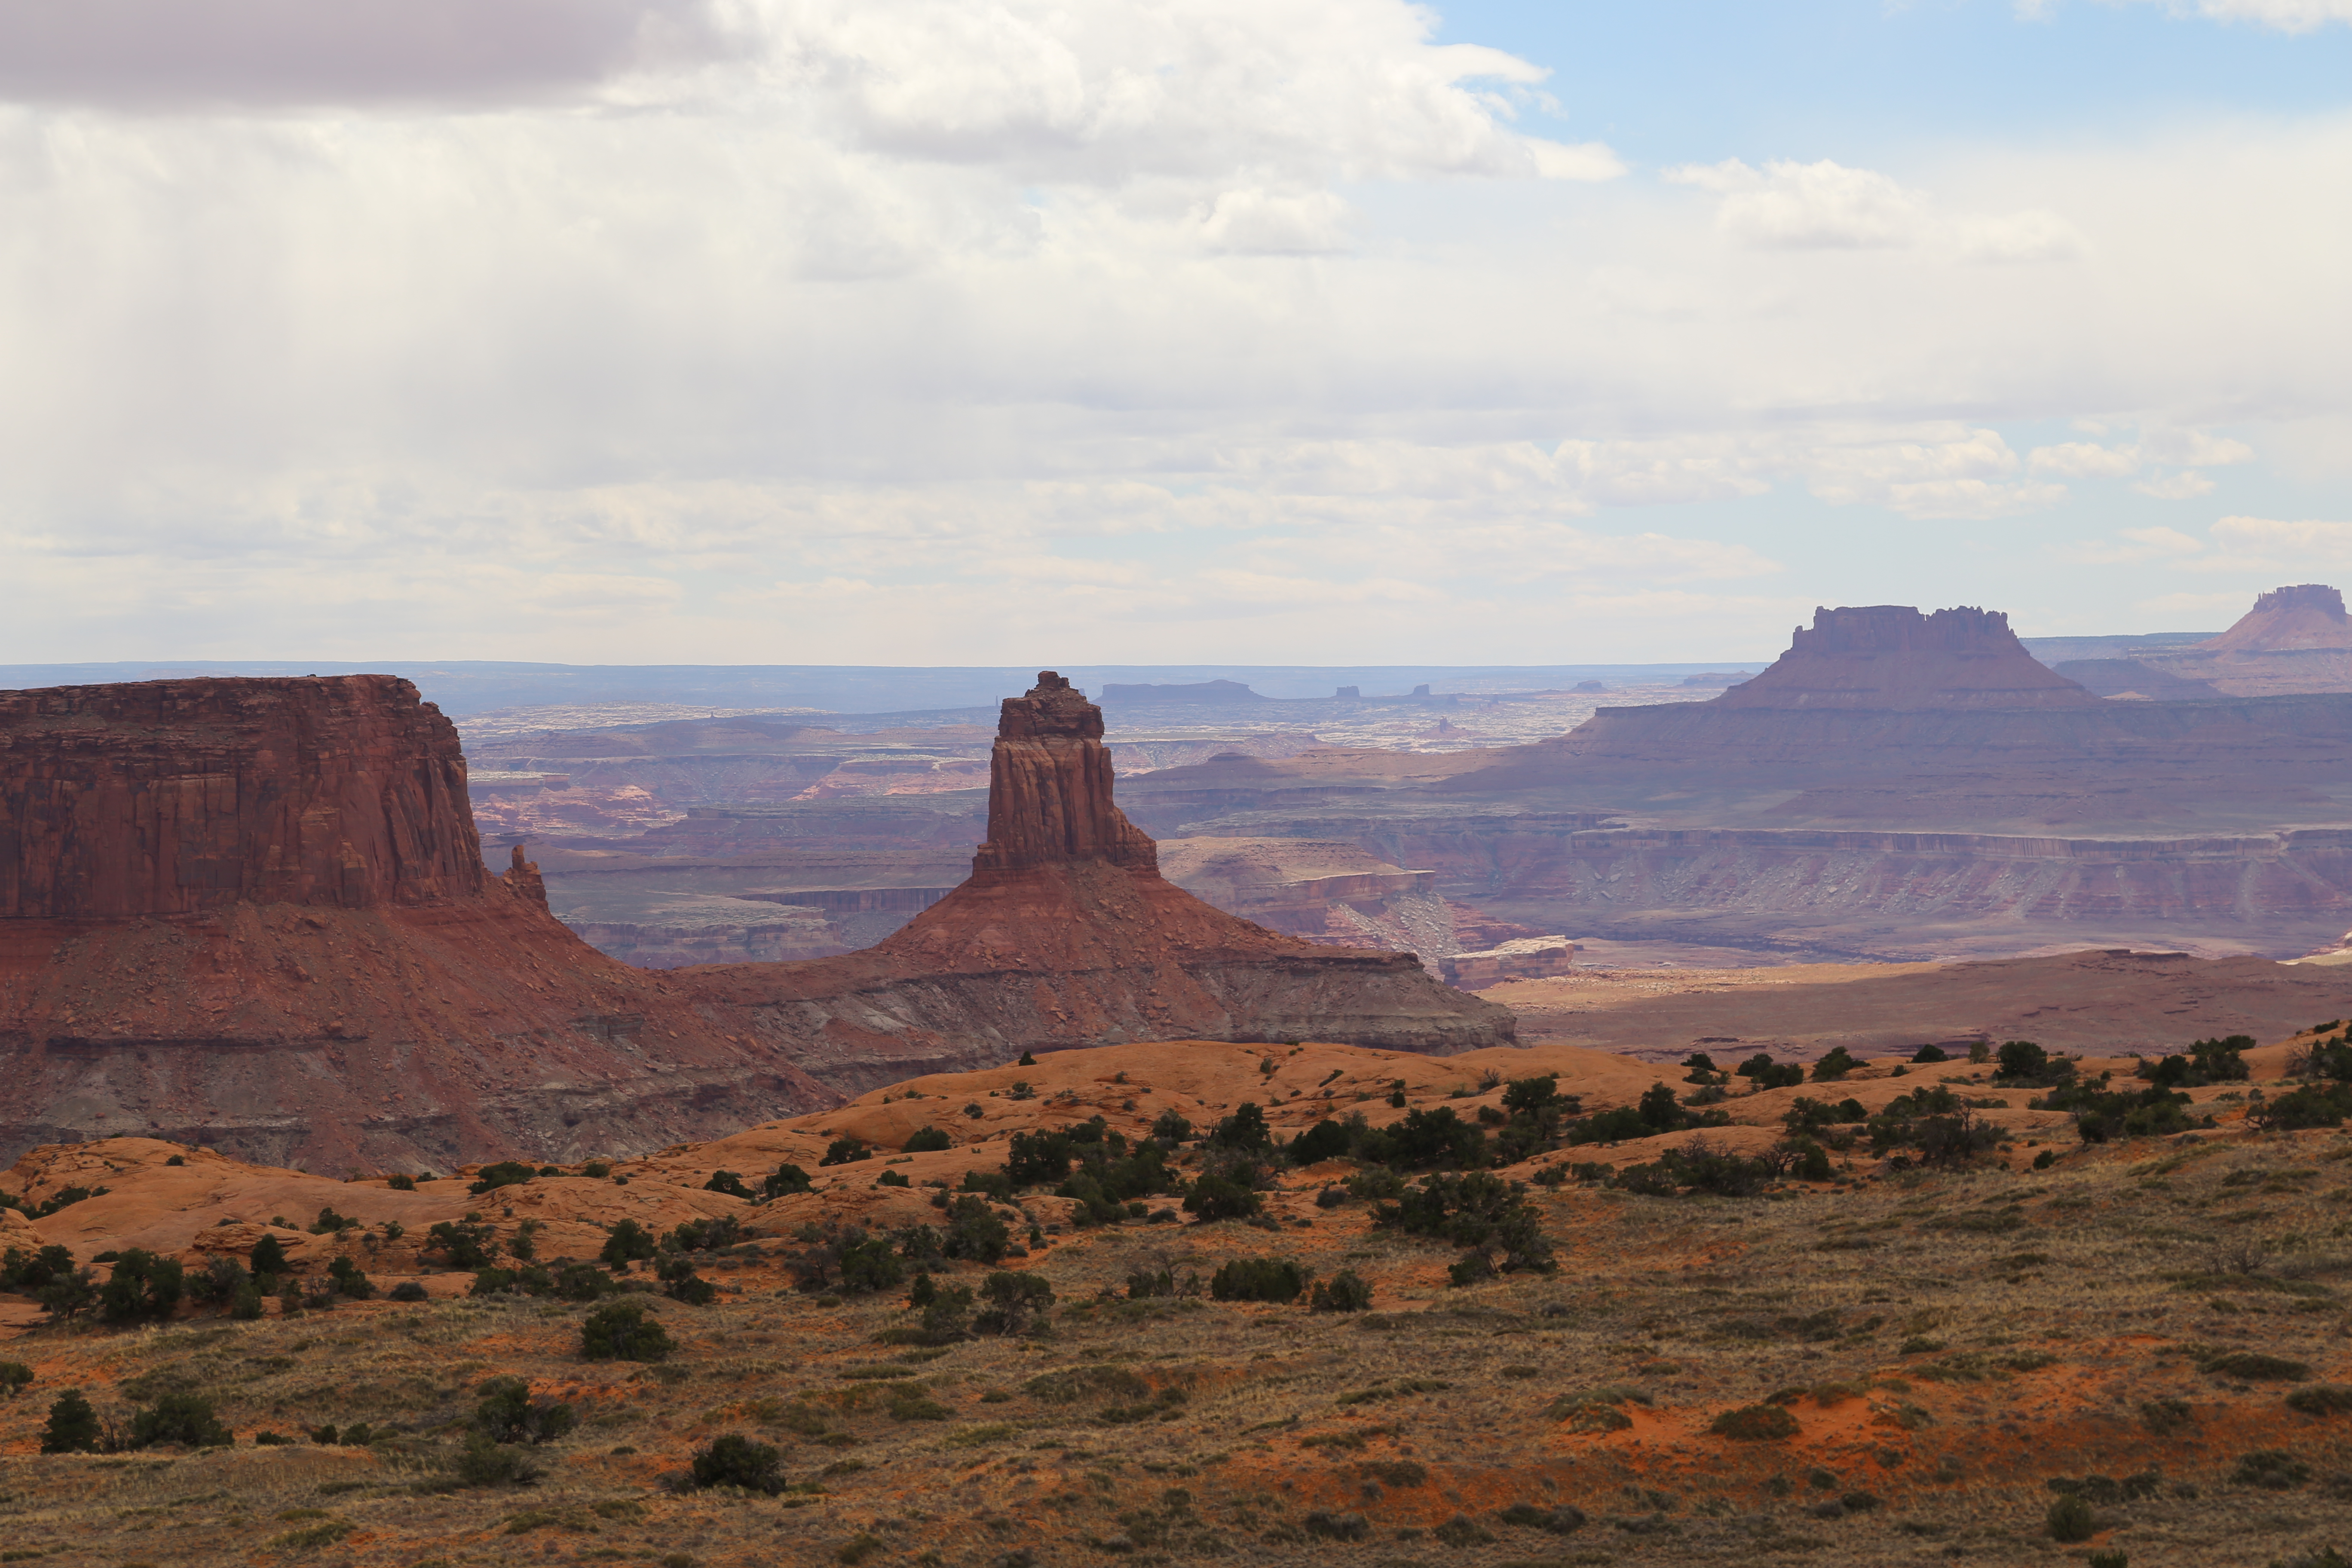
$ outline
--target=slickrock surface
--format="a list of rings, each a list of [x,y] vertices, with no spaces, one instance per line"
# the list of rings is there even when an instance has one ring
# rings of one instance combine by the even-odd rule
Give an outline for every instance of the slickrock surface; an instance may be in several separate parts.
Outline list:
[[[928,1071],[961,1069],[1014,1055],[1137,1039],[1328,1038],[1442,1055],[1512,1040],[1509,1012],[1440,984],[1411,953],[1333,949],[1275,932],[1213,908],[1160,876],[1152,841],[1112,804],[1112,771],[1097,709],[1051,671],[1024,698],[1007,700],[992,758],[990,829],[967,881],[877,946],[854,954],[795,963],[726,965],[673,971],[718,1017],[822,1081],[853,1093]]]
[[[903,1286],[856,1295],[801,1289],[816,1237],[944,1223],[928,1186],[1002,1163],[1010,1134],[1101,1120],[1131,1141],[1170,1109],[1202,1127],[1249,1100],[1285,1138],[1324,1117],[1497,1110],[1486,1072],[1553,1071],[1591,1110],[1624,1104],[1659,1074],[1565,1047],[1432,1058],[1343,1047],[1184,1043],[1062,1052],[1034,1066],[921,1079],[837,1109],[616,1165],[608,1180],[572,1168],[473,1198],[447,1175],[407,1192],[253,1166],[146,1139],[36,1152],[0,1182],[35,1199],[72,1185],[110,1190],[6,1233],[91,1253],[141,1244],[198,1263],[277,1235],[307,1282],[342,1255],[370,1273],[375,1299],[244,1322],[188,1307],[159,1331],[21,1327],[0,1346],[34,1381],[0,1406],[0,1511],[11,1549],[70,1564],[303,1561],[399,1568],[426,1562],[638,1562],[696,1568],[834,1563],[1069,1568],[1109,1560],[1299,1564],[1804,1562],[1846,1568],[1947,1560],[2063,1563],[2093,1551],[2149,1563],[2263,1568],[2346,1539],[2340,1392],[2351,1380],[2342,1263],[2324,1243],[2344,1194],[2340,1132],[2249,1133],[2240,1117],[2250,1090],[2278,1094],[2287,1046],[2252,1051],[2253,1083],[2192,1091],[2214,1129],[2092,1146],[1979,1068],[1867,1063],[1842,1082],[1731,1097],[1732,1127],[1545,1152],[1497,1173],[1521,1180],[1570,1160],[1624,1169],[1701,1135],[1718,1148],[1763,1148],[1797,1099],[1850,1097],[1871,1110],[1920,1089],[1948,1088],[2013,1141],[1958,1167],[1894,1170],[1858,1149],[1830,1183],[1782,1182],[1751,1197],[1650,1196],[1582,1181],[1527,1189],[1559,1268],[1452,1287],[1453,1247],[1377,1226],[1344,1159],[1277,1174],[1263,1226],[1140,1218],[1082,1228],[1072,1202],[1033,1189],[999,1206],[1018,1250],[993,1266],[1051,1289],[1043,1332],[919,1342]],[[425,1229],[474,1212],[505,1247],[531,1222],[539,1260],[593,1258],[609,1224],[736,1218],[747,1239],[688,1256],[719,1290],[706,1307],[637,1293],[678,1347],[658,1366],[581,1359],[583,1304],[490,1291],[417,1254]],[[119,1427],[168,1393],[209,1399],[235,1444],[102,1456],[35,1453],[49,1402],[70,1389]],[[462,1485],[453,1468],[484,1385],[506,1376],[575,1410],[572,1432],[517,1453],[544,1474],[532,1486]],[[1368,1312],[1138,1293],[1136,1276],[1199,1277],[1246,1258],[1292,1260],[1321,1282],[1351,1269],[1371,1288]],[[730,1435],[778,1448],[782,1494],[679,1488],[693,1455]],[[779,1159],[805,1167],[816,1190],[756,1204],[704,1189],[720,1169],[757,1181]],[[2087,1542],[2050,1540],[2054,1482],[2092,1499]],[[872,1158],[821,1168],[816,1152],[846,1132],[875,1142]],[[939,1284],[980,1289],[991,1265],[940,1262]],[[947,1130],[950,1150],[893,1153],[922,1126]],[[1759,1407],[1778,1422],[1735,1436],[1717,1422]],[[362,1423],[370,1442],[313,1442],[311,1429]],[[304,1225],[323,1207],[361,1224],[331,1237]],[[414,1279],[428,1300],[389,1302],[384,1289]],[[0,1298],[0,1325],[39,1317]]]
[[[503,877],[488,876],[466,804],[464,762],[452,727],[405,682],[380,676],[328,679],[176,680],[0,695],[0,785],[23,823],[0,856],[11,876],[0,934],[0,1148],[134,1131],[180,1136],[252,1157],[334,1169],[393,1161],[446,1163],[499,1150],[643,1149],[834,1098],[821,1086],[728,1037],[663,980],[597,954],[551,918],[539,874],[517,848]]]

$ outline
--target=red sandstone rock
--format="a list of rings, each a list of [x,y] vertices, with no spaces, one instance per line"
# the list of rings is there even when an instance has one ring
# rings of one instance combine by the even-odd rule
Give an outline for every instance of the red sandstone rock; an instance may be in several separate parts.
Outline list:
[[[2330,585],[2303,584],[2281,587],[2261,595],[2252,609],[2223,634],[2194,645],[2191,651],[2215,653],[2289,651],[2352,648],[2352,617],[2347,617],[2340,591]]]
[[[1112,805],[1112,771],[1098,710],[1052,671],[1024,698],[1006,700],[992,761],[991,829],[967,881],[875,948],[833,959],[672,971],[716,1012],[822,1081],[856,1092],[922,1072],[969,1070],[1030,1051],[1154,1039],[1327,1040],[1441,1055],[1512,1041],[1509,1014],[1437,983],[1411,953],[1335,949],[1277,933],[1213,908],[1161,878],[1153,843]]]
[[[1795,629],[1790,650],[1757,678],[1732,688],[1712,704],[1728,708],[1967,709],[2074,708],[2095,705],[2100,699],[2034,660],[2011,631],[2004,614],[1967,607],[1939,610],[1924,616],[1913,607],[1889,605],[1817,610],[1814,627]]]
[[[520,856],[502,879],[488,877],[466,803],[464,762],[448,723],[403,680],[362,678],[186,680],[0,694],[0,795],[16,813],[0,853],[8,879],[0,922],[0,1143],[9,1148],[150,1130],[258,1158],[344,1167],[634,1152],[833,1100],[822,1087],[757,1055],[698,1016],[667,981],[598,954],[549,915],[536,869]]]

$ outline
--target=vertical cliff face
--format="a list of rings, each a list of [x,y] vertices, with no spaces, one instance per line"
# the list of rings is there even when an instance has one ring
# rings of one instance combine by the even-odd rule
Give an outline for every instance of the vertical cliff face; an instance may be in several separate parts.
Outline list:
[[[974,857],[974,876],[990,876],[1054,864],[1086,860],[1156,870],[1156,846],[1113,805],[1114,773],[1100,709],[1054,671],[1043,671],[1027,695],[1003,700],[999,733],[992,751],[988,837]]]
[[[2004,614],[1969,607],[1944,609],[1924,616],[1913,606],[1818,608],[1813,627],[1795,629],[1789,651],[1758,677],[1726,692],[1714,705],[1733,709],[1816,708],[1886,710],[2070,708],[2095,706],[2100,699],[2033,659],[2010,629]]]
[[[217,679],[0,693],[0,1149],[152,1131],[275,1162],[446,1168],[465,1161],[640,1151],[829,1103],[830,1091],[751,1050],[700,1017],[667,981],[598,954],[550,915],[537,869],[520,856],[496,879],[482,867],[456,732],[404,680],[364,675],[327,679]]]
[[[910,1076],[994,1065],[1027,1051],[1142,1040],[1326,1040],[1442,1055],[1514,1041],[1510,1012],[1439,984],[1411,953],[1334,948],[1276,932],[1204,903],[1160,876],[1155,844],[1112,804],[1113,774],[1099,710],[1050,670],[1025,697],[1005,700],[992,756],[989,838],[975,856],[972,877],[876,947],[837,958],[671,971],[720,1018],[738,1025],[821,1082],[855,1093]]]
[[[454,727],[406,681],[383,675],[298,679],[182,679],[0,693],[0,917],[107,918],[186,914],[250,901],[352,909],[409,905],[480,894],[486,878],[466,801],[465,763]]]

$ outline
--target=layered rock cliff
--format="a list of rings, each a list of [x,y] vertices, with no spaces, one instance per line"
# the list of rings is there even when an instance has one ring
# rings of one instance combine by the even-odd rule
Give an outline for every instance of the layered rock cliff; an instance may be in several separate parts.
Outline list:
[[[488,876],[466,803],[465,763],[452,726],[404,680],[365,676],[300,679],[187,679],[0,694],[0,1143],[4,1147],[150,1131],[268,1160],[379,1167],[633,1152],[831,1100],[823,1087],[758,1055],[701,1018],[666,981],[598,954],[550,916],[536,868],[517,849],[504,877]]]
[[[858,953],[797,963],[727,965],[672,972],[714,1011],[822,1081],[853,1093],[921,1072],[963,1070],[1034,1051],[1152,1039],[1324,1040],[1440,1055],[1512,1041],[1508,1012],[1440,984],[1411,953],[1338,949],[1280,934],[1213,908],[1161,878],[1152,841],[1116,807],[1099,710],[1051,671],[1025,697],[1005,700],[992,761],[989,838],[974,856],[972,877],[880,944]]]
[[[1710,705],[1732,710],[1824,707],[1867,710],[2065,709],[2095,705],[2098,698],[2031,658],[2009,627],[2005,614],[1969,607],[1942,609],[1927,616],[1909,606],[1817,609],[1812,628],[1795,628],[1789,651],[1759,676],[1732,688]]]
[[[2222,634],[2181,649],[2142,656],[2138,662],[2178,678],[2207,682],[2222,693],[2241,697],[2352,691],[2352,617],[2347,617],[2339,590],[2325,584],[2283,586],[2262,595],[2251,611]]]

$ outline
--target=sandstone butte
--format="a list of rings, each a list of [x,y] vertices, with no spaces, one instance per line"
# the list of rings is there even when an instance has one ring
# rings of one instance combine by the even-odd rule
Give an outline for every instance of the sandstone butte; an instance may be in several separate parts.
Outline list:
[[[2252,1081],[2191,1090],[2199,1129],[2099,1145],[1969,1062],[1864,1061],[1840,1082],[1732,1093],[1727,1127],[1538,1151],[1508,1168],[1555,1248],[1555,1268],[1453,1284],[1454,1247],[1382,1226],[1346,1159],[1275,1169],[1260,1224],[1193,1222],[1166,1195],[1108,1225],[1037,1186],[986,1205],[1013,1233],[1004,1259],[930,1264],[940,1286],[980,1288],[992,1267],[1052,1292],[1035,1332],[923,1339],[904,1288],[839,1289],[818,1259],[862,1235],[915,1251],[950,1190],[1005,1163],[1013,1135],[1100,1121],[1132,1142],[1172,1111],[1199,1131],[1253,1101],[1280,1138],[1358,1112],[1377,1125],[1443,1110],[1492,1126],[1509,1078],[1545,1071],[1591,1110],[1619,1108],[1676,1071],[1558,1046],[1433,1058],[1338,1046],[1163,1042],[1054,1053],[1033,1065],[919,1078],[836,1108],[593,1169],[576,1163],[475,1195],[461,1173],[398,1191],[381,1176],[341,1182],[139,1136],[32,1151],[0,1183],[28,1204],[88,1195],[37,1220],[0,1211],[0,1245],[63,1245],[82,1260],[137,1246],[198,1267],[276,1237],[317,1306],[239,1322],[186,1302],[158,1330],[41,1323],[30,1301],[0,1297],[0,1359],[22,1363],[31,1385],[0,1404],[0,1500],[10,1551],[78,1563],[301,1561],[403,1568],[423,1562],[625,1561],[697,1568],[863,1563],[982,1568],[1214,1560],[1286,1564],[1801,1562],[1841,1568],[1917,1562],[2069,1563],[2086,1552],[2219,1568],[2312,1563],[2352,1524],[2334,1474],[2351,1375],[2338,1258],[2324,1246],[2347,1140],[2336,1130],[2258,1133],[2243,1119],[2254,1094],[2273,1095],[2307,1033],[2248,1052]],[[1857,1145],[1826,1181],[1784,1180],[1748,1197],[1671,1196],[1612,1182],[1669,1150],[1763,1151],[1801,1100],[1848,1099],[1873,1113],[1919,1091],[1951,1091],[2008,1141],[1959,1165],[1899,1167]],[[717,1289],[701,1307],[647,1291],[645,1265],[623,1276],[677,1347],[658,1366],[582,1358],[583,1303],[535,1297],[450,1268],[427,1232],[478,1215],[500,1268],[593,1258],[622,1219],[655,1231],[731,1218],[735,1241],[682,1254]],[[49,1402],[70,1389],[118,1428],[169,1394],[206,1399],[234,1443],[114,1455],[37,1455]],[[514,1452],[543,1473],[531,1486],[467,1482],[457,1468],[474,1406],[499,1376],[574,1410],[571,1433]],[[1186,1293],[1229,1264],[1255,1259],[1363,1280],[1368,1311]],[[780,1493],[685,1486],[690,1460],[725,1436],[776,1448]],[[709,1188],[728,1172],[751,1184],[782,1163],[812,1175],[812,1190],[756,1202]],[[2053,1540],[2046,1520],[2067,1489],[2089,1501],[2078,1537]],[[319,1296],[337,1258],[370,1277],[369,1300]],[[1192,1175],[1212,1152],[1187,1144],[1173,1158]],[[894,1152],[927,1127],[948,1147]],[[849,1137],[871,1155],[823,1163]]]
[[[549,915],[540,879],[520,852],[503,877],[488,873],[467,804],[465,763],[453,726],[404,679],[361,677],[171,680],[0,693],[0,1144],[8,1148],[131,1133],[179,1138],[257,1159],[323,1168],[436,1165],[507,1154],[561,1159],[585,1150],[643,1149],[835,1101],[833,1092],[707,1020],[670,982],[599,955]]]
[[[2241,697],[2352,691],[2352,617],[2347,615],[2340,591],[2331,585],[2310,584],[2281,587],[2263,594],[2250,612],[2221,635],[2176,650],[2139,655],[2137,663],[2160,675],[2204,681],[2221,693]]]
[[[1444,986],[1411,953],[1338,949],[1279,933],[1215,909],[1162,878],[1153,841],[1113,804],[1113,770],[1099,708],[1051,670],[1024,697],[1005,699],[991,759],[988,831],[967,880],[877,945],[848,955],[789,963],[701,966],[669,972],[714,1016],[824,1082],[854,1093],[927,1072],[978,1068],[1022,1054],[1145,1039],[1323,1040],[1441,1055],[1513,1042],[1509,1010]]]

